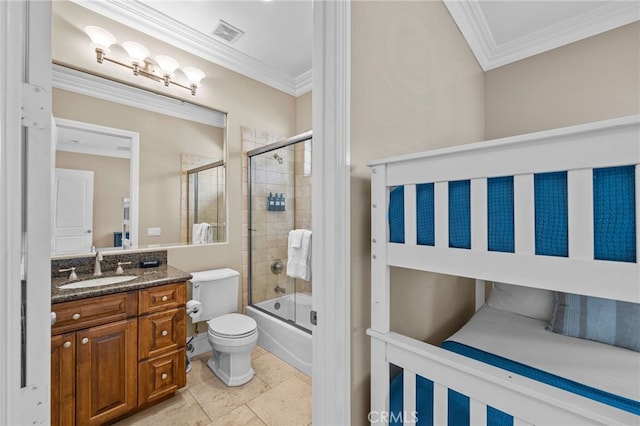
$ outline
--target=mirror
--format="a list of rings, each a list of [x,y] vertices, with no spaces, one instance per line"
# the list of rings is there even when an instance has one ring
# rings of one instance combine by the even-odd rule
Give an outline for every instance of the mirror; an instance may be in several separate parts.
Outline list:
[[[110,81],[91,81],[91,95],[78,93],[74,90],[60,89],[54,72],[53,111],[57,127],[52,216],[52,255],[89,253],[92,247],[101,250],[166,246],[196,243],[206,244],[226,241],[225,165],[226,161],[225,130],[226,117],[223,113]],[[103,92],[113,94],[115,85],[124,94],[128,104],[99,95]],[[193,171],[203,170],[213,167],[201,174],[196,192],[193,187]],[[100,83],[109,86],[104,92],[99,89]],[[98,77],[86,75],[90,80],[105,80]],[[197,212],[192,211],[194,205],[198,206]],[[216,178],[205,178],[208,174]]]

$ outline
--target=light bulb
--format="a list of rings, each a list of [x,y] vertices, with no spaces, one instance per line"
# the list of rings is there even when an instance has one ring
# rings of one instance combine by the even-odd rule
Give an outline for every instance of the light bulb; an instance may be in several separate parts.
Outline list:
[[[155,59],[161,69],[162,73],[166,75],[172,76],[173,72],[179,67],[179,63],[174,59],[168,56],[164,55],[159,55],[155,57]]]
[[[200,81],[205,77],[204,71],[203,73],[200,69],[193,67],[184,67],[183,71],[188,80],[190,84],[199,85]]]
[[[149,57],[150,53],[148,49],[139,43],[130,41],[125,41],[122,45],[128,54],[132,63],[132,64],[143,65],[145,58]]]
[[[84,29],[85,33],[90,37],[92,42],[96,49],[100,49],[106,53],[109,52],[109,47],[117,41],[115,37],[108,31],[96,26],[86,26]]]

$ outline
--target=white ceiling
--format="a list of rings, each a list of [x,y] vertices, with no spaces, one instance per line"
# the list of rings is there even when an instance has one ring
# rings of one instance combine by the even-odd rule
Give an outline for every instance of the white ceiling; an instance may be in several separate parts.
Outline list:
[[[130,158],[131,154],[131,140],[128,138],[107,133],[103,133],[92,130],[68,127],[64,125],[58,125],[56,128],[56,150],[87,154],[107,156],[123,158]]]
[[[312,29],[312,0],[192,0],[188,1],[162,0],[105,0],[101,1],[71,0],[83,6],[213,62],[295,96],[311,91]],[[619,0],[596,1],[592,0],[443,0],[481,66],[485,71],[580,40],[629,23],[640,20],[640,2]],[[220,19],[246,33],[233,44],[222,41],[211,33]]]

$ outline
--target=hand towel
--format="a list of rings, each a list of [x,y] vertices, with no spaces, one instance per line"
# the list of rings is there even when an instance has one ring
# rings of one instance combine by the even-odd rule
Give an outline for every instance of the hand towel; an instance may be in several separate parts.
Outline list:
[[[293,278],[299,278],[309,282],[311,276],[311,236],[312,234],[310,230],[294,230],[289,233],[288,246],[287,275]],[[298,234],[302,235],[298,244]]]
[[[192,244],[202,244],[209,243],[211,239],[212,235],[211,225],[207,223],[198,223],[193,225],[192,236]]]
[[[302,229],[297,229],[299,230],[294,230],[290,231],[289,236],[289,243],[290,247],[297,248],[301,248],[301,246],[304,234],[306,230]]]

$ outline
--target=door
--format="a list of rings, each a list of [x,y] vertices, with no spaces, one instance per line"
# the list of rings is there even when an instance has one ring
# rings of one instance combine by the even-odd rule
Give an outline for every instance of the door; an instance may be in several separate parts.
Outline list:
[[[94,425],[103,424],[132,410],[137,406],[137,319],[131,319],[94,327],[76,332],[77,356],[76,407],[77,423],[83,425]]]
[[[55,168],[53,216],[54,224],[54,255],[77,253],[89,253],[92,245],[93,237],[93,190],[94,172],[86,170],[76,170]]]

